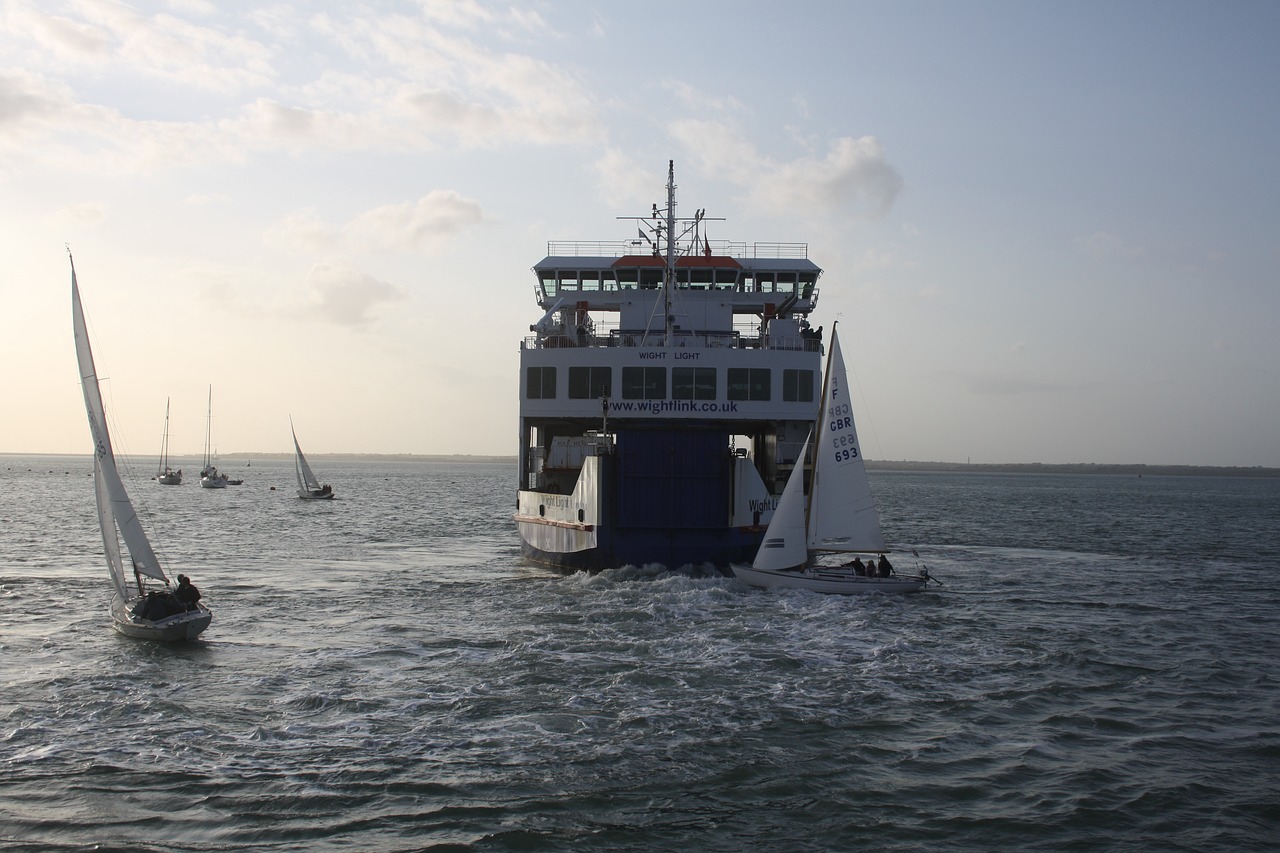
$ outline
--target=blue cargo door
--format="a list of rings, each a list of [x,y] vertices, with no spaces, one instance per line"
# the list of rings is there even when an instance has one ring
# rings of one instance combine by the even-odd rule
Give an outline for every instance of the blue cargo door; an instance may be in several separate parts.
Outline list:
[[[730,481],[731,470],[727,432],[685,429],[623,430],[617,433],[617,523],[619,527],[682,529],[723,529],[729,521]]]

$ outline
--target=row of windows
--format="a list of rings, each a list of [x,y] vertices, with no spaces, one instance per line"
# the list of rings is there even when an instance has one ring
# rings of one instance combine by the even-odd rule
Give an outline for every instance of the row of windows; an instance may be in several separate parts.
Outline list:
[[[798,293],[806,299],[811,297],[817,280],[817,272],[755,272],[732,269],[677,269],[677,288],[736,290],[743,292]],[[624,269],[597,271],[542,271],[539,277],[545,294],[550,297],[566,292],[583,291],[611,291],[637,289],[652,289],[661,287],[665,276],[665,270],[661,268]]]
[[[621,368],[621,398],[626,399],[664,400],[715,400],[719,397],[717,369],[708,367],[675,367],[670,369],[670,396],[668,396],[668,367],[637,366]],[[768,401],[772,399],[772,374],[769,368],[728,368],[726,372],[726,399],[733,401]],[[607,367],[572,366],[568,368],[568,398],[573,399],[598,399],[614,396],[612,369]],[[815,378],[812,370],[784,369],[782,373],[782,401],[813,403]],[[527,367],[526,396],[530,399],[553,399],[557,397],[557,367]]]

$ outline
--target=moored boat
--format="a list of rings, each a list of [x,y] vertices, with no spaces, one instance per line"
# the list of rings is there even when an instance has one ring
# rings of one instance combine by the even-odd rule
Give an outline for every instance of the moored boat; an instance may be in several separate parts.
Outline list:
[[[182,481],[182,469],[174,470],[170,467],[168,453],[169,425],[169,400],[166,399],[166,412],[162,442],[161,456],[157,472],[156,479],[161,485],[180,485]]]
[[[229,483],[227,475],[220,473],[212,463],[211,450],[212,446],[211,435],[212,417],[211,412],[211,385],[209,393],[203,463],[201,473],[200,484],[202,488],[211,489],[225,489]]]

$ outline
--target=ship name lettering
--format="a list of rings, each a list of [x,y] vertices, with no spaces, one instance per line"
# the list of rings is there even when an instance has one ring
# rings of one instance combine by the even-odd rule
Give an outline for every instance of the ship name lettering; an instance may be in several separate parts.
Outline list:
[[[643,351],[638,354],[640,359],[659,360],[665,360],[667,353],[665,352]]]

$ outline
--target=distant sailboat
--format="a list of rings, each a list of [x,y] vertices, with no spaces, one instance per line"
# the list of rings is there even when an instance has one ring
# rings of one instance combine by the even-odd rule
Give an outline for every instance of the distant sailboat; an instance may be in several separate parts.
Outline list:
[[[169,398],[166,402],[166,412],[160,461],[156,479],[161,485],[180,485],[182,481],[182,469],[175,471],[170,468],[168,456],[169,422]]]
[[[204,488],[219,489],[225,488],[228,484],[228,479],[226,475],[219,473],[216,467],[212,465],[211,458],[211,387],[210,385],[203,466],[201,473],[200,485]]]
[[[164,641],[193,640],[209,626],[212,616],[207,607],[197,601],[182,604],[170,590],[168,579],[148,539],[125,488],[117,467],[113,452],[72,259],[72,304],[73,326],[79,370],[88,419],[94,443],[94,479],[97,514],[113,589],[110,610],[114,629],[127,636]],[[133,577],[129,579],[124,560],[125,550],[128,554]]]
[[[805,476],[804,462],[810,442],[806,440],[752,565],[730,564],[736,577],[754,586],[768,588],[802,588],[822,593],[851,594],[874,592],[907,593],[922,590],[930,578],[926,569],[922,575],[894,575],[884,555],[886,548],[857,439],[844,362],[837,335],[833,329],[812,466],[807,508],[802,484]],[[815,557],[823,553],[880,554],[884,571],[878,572],[871,558],[860,573],[855,565],[830,566],[817,563]]]
[[[300,448],[292,422],[290,417],[291,430],[295,447],[295,471],[298,483],[298,494],[300,498],[309,500],[324,499],[332,499],[334,495],[331,486],[327,484],[321,486]]]

